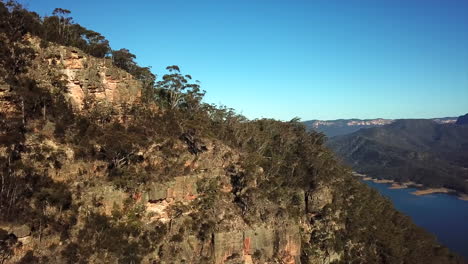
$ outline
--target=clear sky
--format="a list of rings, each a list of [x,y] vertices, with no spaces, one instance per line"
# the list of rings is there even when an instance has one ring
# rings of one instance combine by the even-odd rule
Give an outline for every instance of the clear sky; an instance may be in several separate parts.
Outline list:
[[[50,14],[55,7],[70,9],[75,21],[106,36],[114,49],[127,48],[137,56],[137,61],[143,66],[152,66],[153,72],[161,76],[167,65],[179,65],[182,71],[201,81],[203,89],[207,91],[206,102],[230,106],[250,118],[268,117],[285,120],[298,116],[301,120],[351,118],[423,118],[461,115],[468,112],[468,0],[232,0],[135,0],[131,1],[115,0],[22,0],[26,7],[43,15]]]

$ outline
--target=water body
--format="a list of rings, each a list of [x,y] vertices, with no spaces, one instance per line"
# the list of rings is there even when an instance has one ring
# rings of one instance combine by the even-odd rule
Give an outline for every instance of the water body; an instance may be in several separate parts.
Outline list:
[[[445,194],[434,194],[417,196],[410,193],[417,190],[413,188],[401,189],[388,189],[389,184],[380,184],[369,181],[365,181],[365,183],[377,190],[383,195],[389,198],[393,203],[396,209],[411,217],[416,224],[434,234],[442,244],[468,259],[468,201],[459,200],[456,196]]]

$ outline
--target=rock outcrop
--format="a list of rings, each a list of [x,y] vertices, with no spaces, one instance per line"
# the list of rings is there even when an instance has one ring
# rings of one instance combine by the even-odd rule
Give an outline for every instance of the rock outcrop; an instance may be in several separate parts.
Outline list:
[[[12,224],[5,226],[1,226],[2,228],[3,229],[15,236],[17,238],[23,238],[27,237],[31,235],[31,228],[28,226],[24,224],[22,225],[10,225]]]
[[[301,243],[301,238],[298,225],[292,225],[279,228],[260,226],[255,226],[244,230],[214,233],[214,240],[215,264],[226,263],[230,261],[235,260],[245,263],[251,263],[252,260],[260,261],[261,259],[266,260],[276,257],[283,263],[291,264],[300,263]]]
[[[194,236],[189,236],[184,238],[177,258],[183,261],[194,261],[192,253],[204,248],[211,248],[211,251],[203,252],[201,256],[213,257],[216,264],[240,262],[245,263],[254,263],[251,261],[267,260],[276,258],[287,264],[300,263],[301,247],[301,236],[298,223],[290,222],[280,226],[266,224],[250,226],[242,221],[234,224],[236,230],[222,229],[212,232],[212,240],[207,243],[198,239]],[[170,212],[171,208],[179,204],[186,204],[190,209],[190,205],[200,195],[206,195],[197,191],[197,183],[207,177],[218,181],[226,175],[220,175],[208,173],[175,177],[173,181],[162,183],[153,183],[149,185],[147,193],[143,194],[141,201],[145,206],[148,214],[149,222],[156,222],[169,223],[173,221],[172,226],[176,236],[179,229],[187,219],[174,217]],[[330,196],[329,190],[325,188],[321,192],[314,195],[311,199],[318,202],[319,206],[323,206],[329,202]],[[221,216],[222,221],[239,221],[235,219],[229,219]],[[179,213],[183,215],[191,214],[191,209]],[[216,208],[219,213],[223,212],[223,208]]]
[[[162,200],[168,200],[169,202],[173,202],[188,201],[196,199],[197,195],[197,186],[196,184],[200,176],[194,175],[189,176],[185,176],[175,177],[173,181],[165,183],[153,183],[149,188],[149,192],[145,194],[145,200],[149,202],[156,202]]]
[[[40,40],[34,37],[30,37],[29,40],[36,53],[35,59],[29,73],[32,79],[39,81],[42,86],[50,86],[52,82],[62,81],[67,95],[71,102],[78,110],[82,109],[88,100],[95,100],[109,103],[115,105],[128,104],[137,103],[141,96],[142,85],[139,81],[135,80],[133,76],[125,71],[113,65],[111,59],[102,59],[93,57],[76,48],[66,47],[50,43],[47,47],[41,49]]]
[[[333,194],[331,189],[327,186],[320,186],[315,189],[314,192],[309,193],[307,196],[307,202],[306,200],[307,207],[307,211],[310,213],[317,212],[321,210],[327,205],[332,203],[333,198]]]

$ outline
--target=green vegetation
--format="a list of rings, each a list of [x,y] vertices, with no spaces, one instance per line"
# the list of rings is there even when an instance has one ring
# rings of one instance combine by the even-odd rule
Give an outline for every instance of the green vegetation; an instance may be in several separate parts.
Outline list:
[[[74,22],[70,10],[59,8],[54,9],[51,16],[41,17],[37,13],[26,10],[20,4],[15,1],[0,1],[0,43],[0,53],[5,71],[1,75],[12,74],[19,74],[33,55],[32,50],[24,47],[21,43],[25,44],[23,37],[27,34],[39,37],[42,40],[41,45],[44,47],[48,46],[50,42],[66,46],[76,47],[90,55],[100,58],[110,58],[115,66],[122,68],[131,74],[138,80],[142,81],[145,95],[149,96],[149,89],[154,84],[156,76],[152,74],[149,67],[144,67],[138,66],[134,60],[137,57],[127,49],[112,50],[108,40],[99,33],[88,29]]]
[[[362,130],[348,135],[332,138],[329,143],[330,147],[341,157],[357,171],[378,178],[391,179],[401,182],[413,181],[431,187],[444,187],[456,190],[463,193],[468,193],[468,153],[467,149],[468,143],[468,127],[457,124],[438,124],[430,120],[399,120],[389,125]]]
[[[41,37],[43,46],[60,44],[77,47],[96,57],[106,57],[110,51],[109,44],[103,36],[73,23],[68,10],[56,9],[51,17],[41,18],[13,2],[0,2],[1,74],[0,78],[9,88],[1,93],[0,162],[1,179],[0,194],[0,224],[5,226],[23,224],[30,226],[29,244],[21,242],[12,231],[0,230],[0,263],[13,260],[22,263],[157,263],[162,261],[184,263],[213,263],[215,258],[228,252],[226,261],[236,261],[242,257],[241,252],[233,252],[214,242],[228,240],[246,230],[259,230],[259,241],[271,235],[270,248],[277,249],[269,256],[267,250],[253,250],[253,259],[278,262],[291,257],[303,259],[303,263],[326,259],[333,252],[341,256],[342,263],[451,263],[462,262],[445,249],[439,246],[434,239],[415,227],[406,217],[396,212],[390,203],[357,182],[324,145],[324,134],[309,131],[296,119],[284,123],[271,119],[249,120],[230,109],[204,103],[201,87],[176,66],[170,66],[159,82],[147,69],[134,64],[135,56],[127,50],[112,51],[114,64],[132,74],[144,84],[142,99],[139,103],[110,107],[89,100],[80,111],[73,110],[66,100],[67,88],[52,66],[47,81],[54,87],[46,90],[31,77],[35,70],[32,66],[33,55],[24,37],[29,33]],[[196,193],[182,193],[177,197],[175,187],[163,187],[183,177],[196,178]],[[279,231],[286,227],[300,229],[298,246],[292,237]],[[145,200],[152,187],[160,198]],[[13,249],[22,249],[25,254],[15,257]],[[297,254],[289,248],[289,242],[301,250]],[[184,181],[181,188],[184,192],[192,187]],[[282,241],[281,234],[292,241]],[[25,25],[18,29],[13,25]]]
[[[361,263],[363,254],[367,263],[448,263],[457,261],[457,257],[450,254],[449,250],[437,244],[432,236],[421,228],[415,227],[410,218],[394,209],[390,200],[383,199],[377,191],[369,188],[364,184],[357,181],[348,175],[340,185],[340,190],[344,193],[352,193],[352,197],[341,196],[330,207],[325,209],[322,218],[337,211],[337,206],[342,206],[346,215],[345,228],[341,230],[337,237],[331,242],[336,249],[345,248],[345,255],[339,263]],[[313,233],[311,241],[323,239],[319,230],[317,233]],[[351,238],[352,244],[347,242]],[[417,252],[426,252],[426,254],[421,254]],[[312,248],[317,247],[311,243]]]

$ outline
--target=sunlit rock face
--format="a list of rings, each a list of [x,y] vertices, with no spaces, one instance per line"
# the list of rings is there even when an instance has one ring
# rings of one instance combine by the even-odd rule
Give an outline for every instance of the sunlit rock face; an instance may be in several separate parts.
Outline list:
[[[301,241],[301,237],[299,231],[299,227],[295,225],[277,228],[261,226],[256,226],[243,230],[215,233],[214,238],[215,263],[223,264],[236,259],[245,263],[253,263],[253,259],[264,258],[269,259],[278,256],[281,261],[288,264],[300,263]]]
[[[29,74],[37,80],[44,86],[56,85],[60,82],[59,86],[63,85],[72,104],[77,110],[82,109],[87,100],[96,100],[102,102],[106,102],[115,105],[124,104],[131,104],[138,101],[141,97],[142,86],[140,82],[134,79],[132,75],[123,70],[118,68],[113,65],[111,59],[96,58],[87,54],[76,48],[62,46],[51,44],[47,47],[41,47],[39,40],[30,36],[29,40],[36,53],[36,57],[32,66],[32,70]]]

